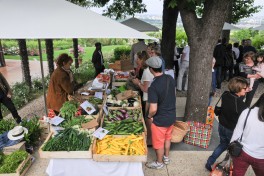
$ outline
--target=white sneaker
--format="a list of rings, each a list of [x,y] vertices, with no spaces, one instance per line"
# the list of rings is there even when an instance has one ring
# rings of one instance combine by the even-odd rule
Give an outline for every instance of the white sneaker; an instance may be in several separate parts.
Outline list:
[[[164,164],[168,165],[170,162],[170,161],[169,157],[163,156],[163,160]]]
[[[150,162],[146,163],[146,167],[150,168],[151,169],[160,169],[164,167],[164,164],[163,163],[159,163],[156,161],[152,161],[154,162]]]

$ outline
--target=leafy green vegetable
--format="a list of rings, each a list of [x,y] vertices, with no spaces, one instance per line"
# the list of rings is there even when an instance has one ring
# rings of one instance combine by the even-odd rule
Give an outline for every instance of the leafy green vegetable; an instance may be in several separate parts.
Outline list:
[[[8,131],[14,128],[15,126],[16,125],[14,121],[10,119],[6,119],[8,120],[0,120],[0,134],[2,134],[7,131]]]
[[[61,132],[51,139],[46,143],[45,144],[42,149],[44,151],[87,151],[89,148],[91,144],[91,137],[88,133],[87,131],[79,131],[73,128],[68,128]]]
[[[60,110],[60,115],[67,120],[69,120],[73,118],[78,109],[78,105],[79,106],[77,102],[75,101],[66,101],[63,105],[61,109]]]
[[[16,151],[9,155],[5,156],[4,155],[4,160],[2,162],[0,166],[0,174],[7,173],[15,173],[16,171],[16,170],[21,163],[28,157],[28,153],[25,151],[17,150],[19,151]]]
[[[78,125],[80,126],[82,123],[86,123],[92,120],[93,119],[85,119],[85,116],[77,116],[79,117],[75,117],[70,120],[66,121],[63,121],[60,126],[64,128],[69,128],[73,126]]]
[[[99,98],[93,97],[89,97],[88,101],[92,104],[96,105],[104,103],[103,102],[103,100]]]
[[[27,145],[32,146],[37,146],[39,141],[39,139],[41,135],[42,129],[40,128],[39,119],[39,118],[35,116],[36,117],[34,117],[30,119],[23,119],[21,125],[26,128],[28,129],[28,133],[24,135],[24,140],[25,140]]]

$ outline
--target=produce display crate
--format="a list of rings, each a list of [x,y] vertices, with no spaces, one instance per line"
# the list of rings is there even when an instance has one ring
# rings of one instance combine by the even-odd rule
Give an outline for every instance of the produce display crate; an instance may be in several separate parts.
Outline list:
[[[119,60],[114,62],[116,63],[113,63],[109,64],[109,68],[110,68],[116,71],[126,71],[133,70],[133,65],[131,63],[130,59],[125,59],[127,60]]]
[[[145,153],[144,155],[112,155],[96,154],[97,146],[96,144],[98,139],[95,139],[93,145],[93,159],[94,161],[103,162],[146,162],[147,160],[148,149],[147,147],[146,140],[146,136],[143,134],[142,133],[144,143]],[[115,137],[122,137],[127,136],[129,135],[112,135]]]
[[[29,156],[20,164],[16,170],[16,173],[10,173],[0,174],[0,176],[24,176],[32,164],[32,159],[31,155],[27,155]],[[24,165],[29,164],[26,166]]]
[[[8,155],[14,152],[14,151],[21,150],[25,150],[25,141],[23,141],[17,144],[12,146],[6,147],[3,148],[3,153],[6,155]]]
[[[127,107],[124,109],[140,109],[141,113],[141,119],[143,126],[144,132],[143,132],[146,136],[147,134],[147,130],[145,122],[143,115],[142,108]],[[101,127],[103,128],[103,124],[104,120],[106,114],[104,112],[103,115],[101,119],[100,126]],[[115,110],[122,109],[124,108],[118,107],[108,107],[108,110]]]
[[[53,151],[43,151],[42,148],[43,148],[44,144],[50,140],[53,134],[54,133],[50,133],[49,135],[41,147],[40,146],[39,152],[40,158],[47,158],[51,159],[58,158],[84,158],[88,159],[92,158],[92,144],[90,145],[89,150],[85,151]]]

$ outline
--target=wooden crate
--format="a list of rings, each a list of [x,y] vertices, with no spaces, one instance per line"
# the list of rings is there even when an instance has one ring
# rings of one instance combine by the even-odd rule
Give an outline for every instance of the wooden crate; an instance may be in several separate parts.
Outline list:
[[[30,154],[18,167],[16,170],[16,173],[12,173],[0,174],[0,176],[24,176],[32,164],[32,158]],[[29,165],[24,169],[24,167],[29,161]],[[24,170],[22,173],[23,168]]]
[[[54,133],[50,133],[49,135],[42,146],[40,147],[39,152],[40,158],[47,158],[51,159],[56,158],[85,158],[87,159],[92,158],[92,145],[91,143],[90,147],[88,151],[56,151],[43,151],[42,149],[45,143],[50,140],[53,134]]]
[[[114,62],[116,63],[111,63],[109,64],[109,68],[110,68],[116,71],[126,71],[133,70],[133,65],[131,63],[130,59],[125,59],[127,60],[118,60]]]
[[[14,151],[21,150],[25,150],[25,141],[23,141],[17,144],[12,146],[6,147],[3,148],[3,153],[6,155],[8,155],[14,152]]]
[[[146,140],[146,136],[143,134],[142,133],[144,143],[145,153],[144,155],[110,155],[96,154],[97,147],[96,142],[97,144],[97,139],[94,140],[93,147],[93,159],[94,161],[105,162],[146,162],[147,160],[148,149],[147,147]],[[123,137],[128,135],[114,135],[114,137]]]
[[[141,120],[142,122],[145,135],[147,135],[147,130],[145,122],[143,115],[142,108],[138,107],[139,108],[130,107],[126,107],[126,109],[140,109],[142,115],[141,118],[142,116]],[[100,123],[99,123],[101,127],[103,127],[104,117],[105,119],[105,115],[103,112],[102,118]],[[121,107],[108,107],[108,110],[112,110],[123,109]]]
[[[121,65],[116,63],[110,63],[109,66],[109,68],[114,70],[117,71],[121,71]]]

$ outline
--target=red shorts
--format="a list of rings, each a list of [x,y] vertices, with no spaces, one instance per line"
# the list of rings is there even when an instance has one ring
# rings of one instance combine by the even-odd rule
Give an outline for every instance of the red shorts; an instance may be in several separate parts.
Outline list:
[[[153,148],[155,149],[159,149],[164,148],[165,140],[169,140],[170,142],[171,138],[171,135],[173,127],[173,125],[172,125],[169,127],[160,127],[156,126],[153,122],[151,125],[152,140]]]

